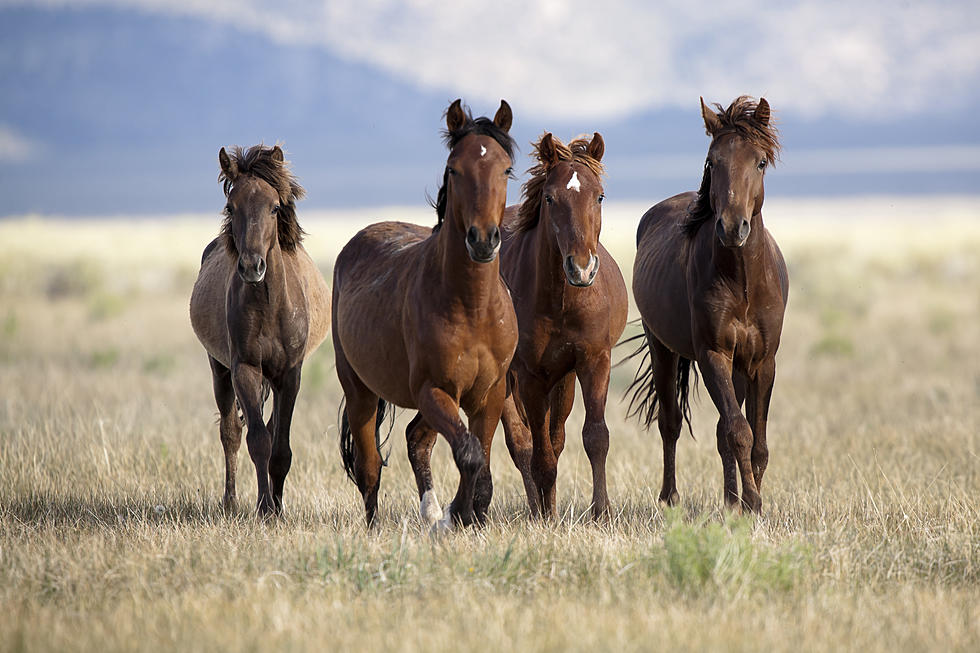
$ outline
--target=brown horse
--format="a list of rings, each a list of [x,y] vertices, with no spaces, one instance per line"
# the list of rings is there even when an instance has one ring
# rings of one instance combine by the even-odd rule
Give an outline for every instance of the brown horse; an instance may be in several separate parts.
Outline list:
[[[247,446],[258,476],[258,511],[262,514],[281,513],[283,484],[291,463],[289,432],[303,362],[325,338],[329,325],[328,286],[301,244],[303,233],[296,219],[295,203],[305,192],[287,168],[280,146],[269,148],[259,145],[244,151],[236,146],[230,157],[223,147],[219,153],[220,177],[227,200],[221,234],[204,249],[200,273],[193,290],[189,313],[194,331],[208,353],[216,402],[219,410],[219,432],[225,455],[226,474],[223,504],[228,511],[236,505],[237,454],[240,446],[242,425],[235,408],[237,403],[248,425]],[[263,405],[270,389],[274,394],[273,410],[267,425],[263,421]]]
[[[375,517],[382,462],[377,439],[386,402],[420,411],[407,428],[408,453],[418,484],[422,516],[432,524],[467,524],[484,520],[493,490],[488,465],[492,437],[500,417],[506,390],[506,374],[517,342],[517,324],[512,303],[499,271],[500,230],[513,158],[512,112],[503,100],[493,120],[482,117],[474,120],[457,99],[446,112],[446,141],[450,151],[436,203],[438,222],[434,229],[397,222],[382,222],[363,229],[342,249],[335,264],[333,294],[333,334],[337,371],[346,399],[341,426],[341,447],[345,469],[362,494],[369,526]],[[460,474],[459,488],[445,518],[433,492],[429,461],[437,431],[447,438]],[[460,407],[468,416],[469,428],[460,419]]]
[[[505,403],[503,423],[509,451],[524,480],[532,515],[554,515],[557,463],[565,443],[565,423],[574,402],[576,375],[582,385],[586,414],[582,438],[593,473],[593,511],[596,518],[608,513],[605,464],[610,438],[604,415],[610,372],[610,352],[626,325],[628,306],[627,288],[616,262],[600,242],[604,139],[597,132],[589,139],[574,139],[567,147],[548,132],[534,145],[539,163],[529,170],[531,178],[523,187],[522,203],[508,208],[501,257],[501,272],[513,295],[520,331],[517,351],[511,366],[512,393]]]
[[[683,418],[690,428],[688,385],[691,362],[695,362],[720,416],[717,426],[717,446],[723,465],[725,503],[731,507],[738,502],[736,463],[742,477],[742,507],[756,512],[761,509],[761,484],[768,461],[766,434],[767,417],[775,375],[775,356],[779,343],[789,286],[786,265],[776,242],[763,225],[764,173],[779,152],[778,134],[770,121],[770,106],[764,98],[757,103],[743,95],[725,109],[711,110],[701,101],[702,114],[710,141],[700,191],[681,194],[660,202],[645,213],[638,226],[633,290],[644,328],[649,366],[642,365],[634,383],[633,407],[648,427],[656,416],[664,447],[664,473],[660,500],[672,505],[678,501],[675,478],[675,449]]]

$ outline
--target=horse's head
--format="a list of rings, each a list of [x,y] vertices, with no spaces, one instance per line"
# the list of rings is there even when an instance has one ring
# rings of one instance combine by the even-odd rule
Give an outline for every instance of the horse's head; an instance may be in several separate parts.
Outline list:
[[[444,227],[444,220],[450,223],[453,229],[464,235],[465,246],[471,259],[480,263],[488,263],[496,258],[501,240],[500,227],[506,202],[507,183],[512,173],[514,143],[508,132],[512,123],[512,112],[507,102],[502,100],[493,120],[483,117],[474,120],[457,99],[450,106],[446,114],[447,129],[445,135],[450,150],[437,202],[438,228]]]
[[[230,156],[223,147],[219,152],[220,176],[227,199],[222,235],[226,250],[238,259],[237,270],[241,279],[247,283],[259,283],[264,279],[270,254],[276,246],[289,252],[300,242],[303,232],[296,221],[295,201],[303,196],[304,192],[287,168],[282,149],[277,145],[269,149],[260,145],[244,151],[236,146]]]
[[[536,218],[544,230],[543,237],[554,237],[567,281],[574,286],[591,286],[599,269],[598,245],[601,226],[601,203],[604,197],[600,176],[602,172],[601,158],[604,152],[604,141],[599,133],[594,133],[592,139],[578,138],[566,146],[547,132],[535,146],[539,164],[531,169],[532,178],[525,187],[525,200],[528,213],[537,213]]]
[[[770,107],[764,97],[757,103],[744,96],[736,99],[726,110],[715,104],[717,111],[710,109],[701,99],[701,109],[707,133],[712,139],[707,155],[703,179],[698,201],[703,211],[710,209],[716,235],[724,246],[736,248],[745,244],[752,229],[752,218],[760,213],[764,198],[764,176],[767,168],[778,154],[777,132],[770,122]]]

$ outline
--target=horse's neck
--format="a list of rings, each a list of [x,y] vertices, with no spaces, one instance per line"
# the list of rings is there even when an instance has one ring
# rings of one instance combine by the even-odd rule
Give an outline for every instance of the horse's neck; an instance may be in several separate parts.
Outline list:
[[[549,309],[554,305],[563,306],[563,298],[566,288],[566,281],[561,254],[554,236],[552,225],[546,223],[540,218],[534,229],[534,236],[536,240],[534,250],[535,299],[537,305],[543,309]]]
[[[449,297],[453,302],[462,305],[468,312],[480,312],[486,309],[498,288],[499,278],[499,256],[489,263],[478,263],[471,259],[465,245],[465,236],[447,213],[436,239],[438,269],[435,271],[439,279],[432,280],[449,289]]]

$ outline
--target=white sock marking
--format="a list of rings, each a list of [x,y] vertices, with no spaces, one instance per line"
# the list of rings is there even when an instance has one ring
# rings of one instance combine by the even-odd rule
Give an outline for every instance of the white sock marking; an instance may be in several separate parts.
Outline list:
[[[433,526],[443,518],[443,511],[439,504],[434,490],[428,490],[423,495],[420,506],[420,512],[423,519],[428,525]]]
[[[566,189],[570,189],[580,192],[581,184],[577,176],[577,171],[573,171],[573,175],[566,186]]]

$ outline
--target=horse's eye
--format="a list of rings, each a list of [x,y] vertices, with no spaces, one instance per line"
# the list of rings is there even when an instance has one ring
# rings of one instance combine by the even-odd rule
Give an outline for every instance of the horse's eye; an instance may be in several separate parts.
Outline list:
[[[279,204],[275,204],[274,206],[273,204],[271,211],[273,214],[277,214],[280,210],[280,208],[281,208]]]
[[[546,194],[544,199],[545,199],[546,204],[551,205],[552,205],[554,201],[552,196]]]
[[[712,164],[713,163],[709,160],[706,160],[705,164],[705,168],[709,170],[713,167]]]
[[[455,170],[451,167],[447,166],[446,171],[449,176],[454,176],[457,174]]]
[[[758,165],[758,169],[760,170],[764,170],[766,168],[767,164],[767,159],[763,158]]]
[[[510,177],[513,173],[513,169],[512,167],[508,167],[505,171],[505,175],[508,177]]]
[[[598,197],[598,203],[602,203],[604,199],[604,194],[600,194]]]

